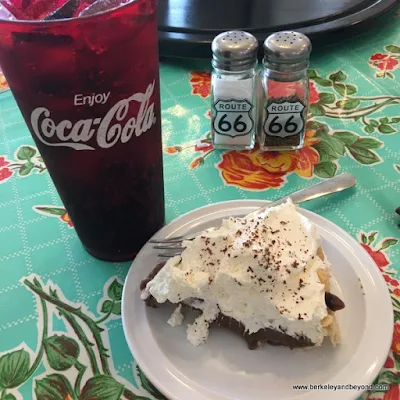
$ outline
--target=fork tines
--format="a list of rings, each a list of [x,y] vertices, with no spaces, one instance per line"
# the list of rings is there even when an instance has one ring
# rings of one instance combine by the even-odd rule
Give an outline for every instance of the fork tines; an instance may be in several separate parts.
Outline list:
[[[153,247],[153,248],[159,250],[172,250],[183,251],[185,248],[181,246],[163,246],[158,245]]]
[[[176,256],[181,255],[181,252],[176,252],[178,253],[161,253],[157,254],[158,257],[167,258],[171,258]]]
[[[181,246],[182,242],[186,240],[193,240],[196,234],[191,234],[194,236],[177,236],[169,238],[163,239],[152,239],[148,242],[155,245],[152,247],[156,250],[166,250],[166,252],[157,254],[160,257],[170,258],[175,256],[180,255],[185,248]]]
[[[149,242],[149,243],[156,244],[160,244],[175,243],[179,243],[186,239],[182,238],[184,237],[176,237],[168,239],[158,239],[160,240],[155,239],[151,239]]]

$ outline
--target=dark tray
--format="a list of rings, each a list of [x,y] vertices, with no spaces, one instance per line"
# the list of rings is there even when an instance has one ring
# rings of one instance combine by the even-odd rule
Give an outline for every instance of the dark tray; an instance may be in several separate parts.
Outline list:
[[[314,47],[357,34],[375,25],[377,18],[383,15],[397,4],[400,0],[158,0],[160,55],[165,56],[199,58],[210,58],[211,53],[210,46],[213,39],[216,35],[223,31],[236,29],[245,30],[254,34],[261,44],[269,34],[281,30],[296,30],[304,33],[312,39]]]

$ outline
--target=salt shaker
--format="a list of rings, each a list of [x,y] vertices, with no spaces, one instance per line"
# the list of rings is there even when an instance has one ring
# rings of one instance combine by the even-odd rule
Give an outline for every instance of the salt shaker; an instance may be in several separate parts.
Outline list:
[[[263,68],[260,73],[262,88],[261,122],[258,131],[258,137],[261,149],[265,151],[292,150],[301,148],[304,142],[305,128],[309,95],[309,83],[307,73],[312,46],[308,37],[301,33],[290,31],[283,31],[270,35],[264,42],[264,51]]]
[[[241,31],[230,31],[219,34],[213,41],[212,46],[213,57],[212,62],[213,69],[211,81],[212,137],[214,147],[226,149],[253,149],[255,142],[256,120],[256,72],[258,43],[256,38],[249,33]]]

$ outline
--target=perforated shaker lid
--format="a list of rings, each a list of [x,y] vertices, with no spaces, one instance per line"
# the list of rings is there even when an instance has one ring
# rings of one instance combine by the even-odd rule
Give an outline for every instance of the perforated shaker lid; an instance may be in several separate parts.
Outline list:
[[[228,31],[220,34],[213,39],[212,46],[213,57],[212,64],[214,68],[216,68],[228,71],[244,71],[254,67],[257,62],[257,56],[258,42],[256,38],[248,32],[240,31]]]
[[[266,67],[279,71],[286,72],[295,72],[307,68],[309,64],[309,59],[312,48],[310,39],[302,33],[291,31],[281,31],[271,35],[264,41],[264,58],[263,62]]]

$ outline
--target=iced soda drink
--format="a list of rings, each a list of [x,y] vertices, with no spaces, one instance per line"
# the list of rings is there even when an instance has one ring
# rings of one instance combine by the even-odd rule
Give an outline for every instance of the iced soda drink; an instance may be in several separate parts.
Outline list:
[[[0,0],[0,64],[24,118],[80,239],[88,252],[100,259],[118,261],[132,259],[141,247],[164,223],[164,197],[162,163],[157,33],[156,0],[99,0],[95,1],[77,0]]]

